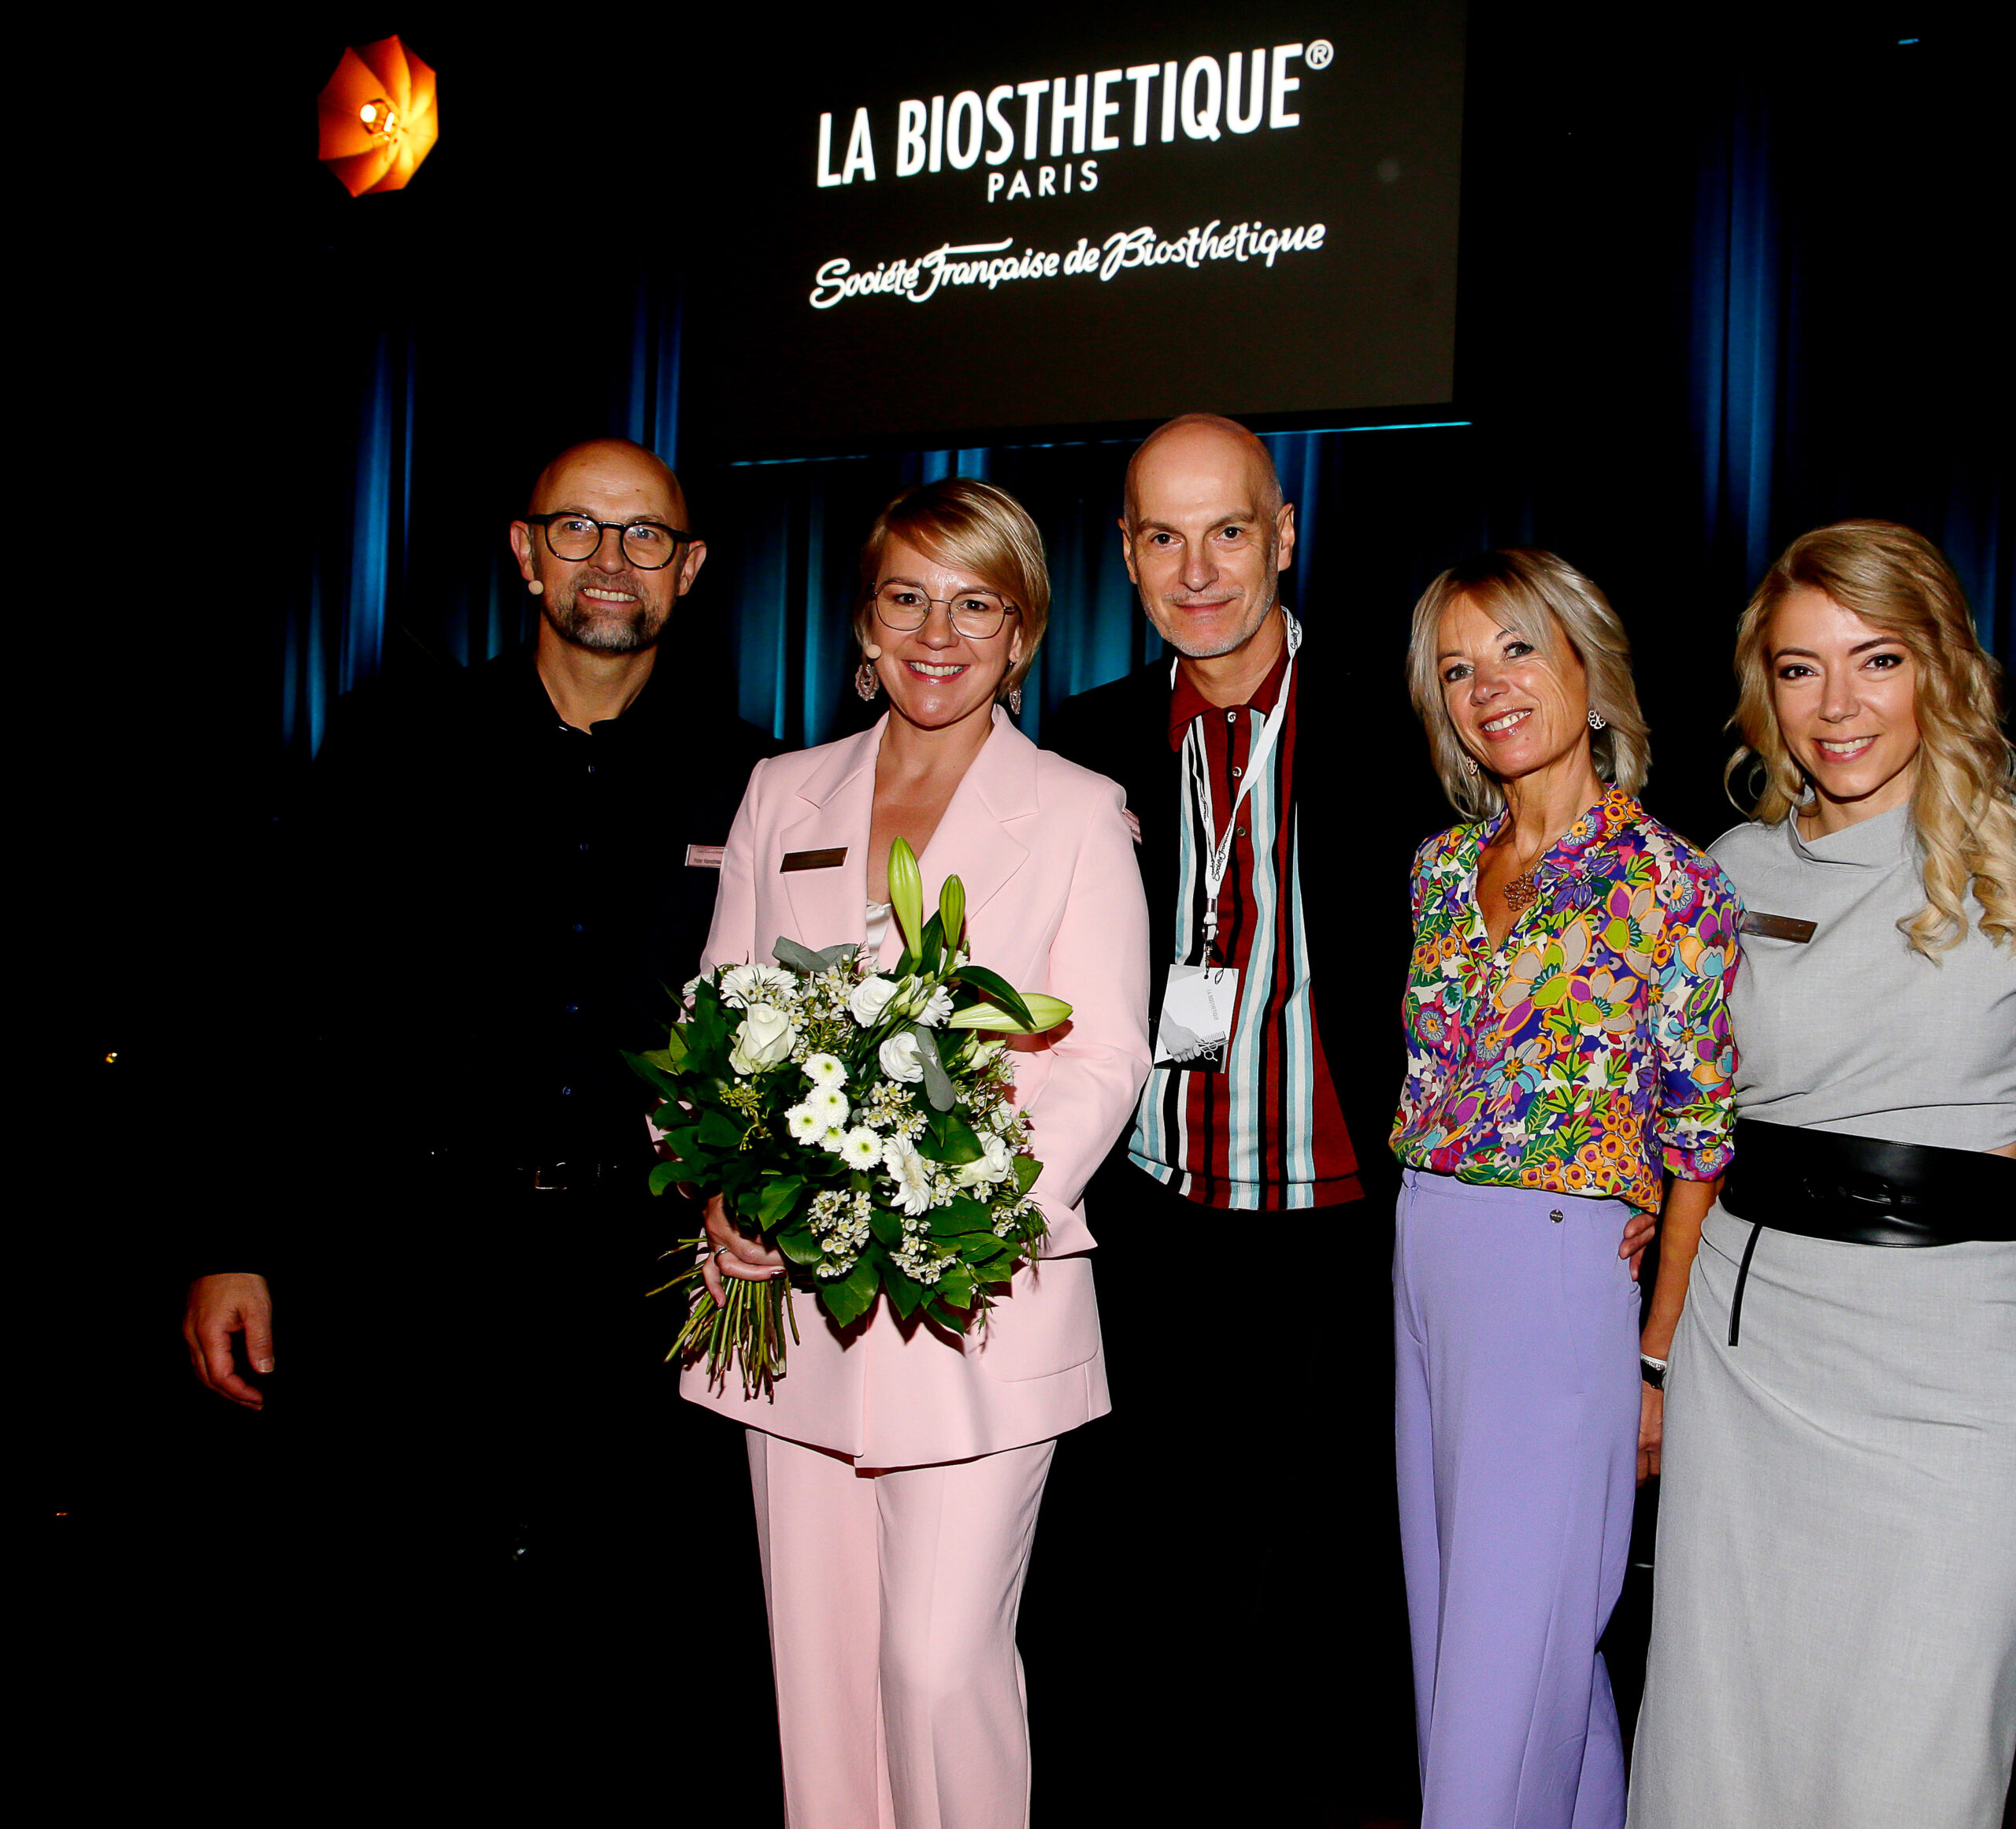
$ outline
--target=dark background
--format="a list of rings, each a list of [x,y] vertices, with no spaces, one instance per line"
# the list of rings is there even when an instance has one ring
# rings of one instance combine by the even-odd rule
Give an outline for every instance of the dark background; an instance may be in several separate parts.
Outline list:
[[[75,47],[93,81],[65,154],[38,169],[17,228],[43,325],[17,360],[35,438],[13,555],[22,760],[24,1100],[32,1509],[60,1538],[42,1582],[102,1662],[206,1702],[214,1746],[238,1746],[262,1717],[257,1595],[191,1587],[176,1531],[257,1534],[259,1496],[232,1481],[248,1424],[189,1387],[176,1334],[177,1229],[233,1171],[233,1086],[206,1085],[197,1133],[162,1132],[160,1104],[246,920],[261,839],[313,753],[334,692],[381,673],[476,661],[530,631],[502,532],[539,463],[567,440],[616,430],[677,459],[711,556],[663,664],[798,744],[844,727],[848,579],[859,535],[898,486],[952,469],[988,474],[1028,501],[1052,551],[1058,605],[1023,722],[1151,652],[1111,532],[1130,427],[1057,425],[1015,445],[884,451],[842,462],[730,466],[718,422],[747,377],[717,334],[743,169],[732,154],[743,24],[661,14],[500,24],[495,13],[421,6],[178,20],[176,36]],[[1378,691],[1336,710],[1363,730],[1363,770],[1335,791],[1364,795],[1427,766],[1399,677],[1408,609],[1437,569],[1489,544],[1552,547],[1606,588],[1631,629],[1654,743],[1651,810],[1699,840],[1736,818],[1721,791],[1732,621],[1771,555],[1803,529],[1851,513],[1905,520],[1945,546],[1997,652],[2011,640],[2007,297],[1992,279],[2007,207],[1992,47],[1974,8],[1897,5],[1662,11],[1483,4],[1469,27],[1455,405],[1431,428],[1280,433],[1274,445],[1304,531],[1288,592],[1314,640],[1346,645]],[[1336,1381],[1338,1441],[1311,1442],[1307,1512],[1199,1547],[1198,1581],[1216,1591],[1266,1567],[1288,1645],[1280,1670],[1207,1671],[1169,1739],[1214,1807],[1212,1774],[1243,1774],[1248,1805],[1285,1821],[1406,1816],[1412,1762],[1389,1480],[1364,1423],[1383,1415],[1380,1214],[1366,1209],[1333,1298],[1277,1375]],[[1040,1823],[1087,1822],[1139,1800],[1142,1780],[1083,1725],[1150,1692],[1098,1633],[1096,1566],[1127,1551],[1073,1512],[1061,1479],[1029,1592]],[[350,200],[313,159],[313,100],[343,49],[395,32],[441,72],[443,138],[406,192]],[[819,26],[752,28],[777,83],[850,58],[902,60],[917,22],[854,12]],[[1192,405],[1215,407],[1266,324],[1235,319],[1184,377]],[[1213,1696],[1254,1687],[1284,1698],[1277,1738],[1214,1740]],[[642,1608],[639,1643],[680,1720],[702,1683],[687,1661],[650,1658],[669,1616]],[[268,1071],[288,1054],[285,985],[275,996]]]

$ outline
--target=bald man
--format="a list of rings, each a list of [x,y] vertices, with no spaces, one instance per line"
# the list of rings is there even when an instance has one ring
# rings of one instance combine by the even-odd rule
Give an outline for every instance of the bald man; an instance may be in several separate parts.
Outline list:
[[[1120,537],[1143,611],[1169,652],[1131,675],[1069,700],[1044,727],[1045,743],[1123,785],[1135,820],[1151,921],[1153,1067],[1131,1131],[1087,1195],[1102,1250],[1100,1302],[1115,1400],[1095,1465],[1059,1456],[1060,1488],[1123,1553],[1099,1564],[1102,1629],[1137,1647],[1136,1699],[1110,1717],[1106,1751],[1135,1786],[1180,1764],[1168,1795],[1126,1798],[1136,1813],[1185,1820],[1218,1806],[1276,1820],[1315,1821],[1339,1805],[1336,1774],[1394,1763],[1402,1789],[1410,1778],[1399,1569],[1391,1525],[1390,1200],[1366,1200],[1395,1183],[1385,1140],[1404,1063],[1398,1016],[1410,941],[1406,881],[1413,845],[1439,821],[1399,679],[1354,673],[1355,604],[1324,604],[1304,626],[1281,598],[1299,529],[1264,443],[1232,420],[1191,414],[1156,430],[1129,463]],[[1362,1697],[1348,1673],[1321,1678],[1313,1649],[1344,1638],[1384,1673],[1385,1690]],[[1187,1749],[1180,1763],[1155,1757],[1173,1738]],[[1347,1566],[1348,1584],[1315,1575]],[[1262,1673],[1302,1671],[1291,1686]]]
[[[648,1196],[647,1094],[618,1051],[662,1041],[669,996],[695,968],[710,917],[721,849],[754,761],[776,748],[676,659],[687,595],[706,557],[677,478],[650,451],[606,439],[564,451],[543,470],[508,540],[539,618],[534,640],[489,662],[417,683],[387,681],[343,700],[288,832],[288,862],[275,914],[242,925],[280,941],[264,958],[250,1077],[285,1081],[283,1099],[231,1104],[205,1184],[214,1226],[189,1293],[184,1333],[198,1378],[225,1402],[265,1415],[245,1429],[248,1488],[260,1431],[293,1445],[270,1477],[313,1482],[292,1494],[248,1489],[238,1512],[269,1540],[331,1552],[324,1571],[365,1566],[431,1582],[558,1565],[653,1579],[624,1549],[662,1529],[631,1470],[667,1467],[675,1394],[658,1362],[680,1321],[670,1302],[643,1299],[684,1216]]]

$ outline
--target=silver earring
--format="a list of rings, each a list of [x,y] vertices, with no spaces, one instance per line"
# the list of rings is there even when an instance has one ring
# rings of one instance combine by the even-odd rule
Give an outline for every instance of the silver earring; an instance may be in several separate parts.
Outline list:
[[[859,698],[865,702],[873,703],[880,692],[879,677],[872,663],[864,659],[854,675],[854,688]]]
[[[1465,772],[1473,777],[1478,774],[1478,765],[1473,758],[1466,755],[1462,760]]]
[[[1012,714],[1019,715],[1022,703],[1022,688],[1018,684],[1010,690],[1006,696],[1006,701]]]
[[[1599,732],[1606,727],[1606,720],[1598,712],[1592,709],[1588,712],[1588,722],[1592,732]]]

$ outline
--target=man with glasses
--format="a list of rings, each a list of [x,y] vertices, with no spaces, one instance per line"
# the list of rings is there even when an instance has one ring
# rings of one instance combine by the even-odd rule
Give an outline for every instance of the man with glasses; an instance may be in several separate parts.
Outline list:
[[[662,1569],[663,1481],[684,1476],[683,1407],[660,1360],[681,1319],[670,1299],[647,1304],[660,1252],[698,1217],[648,1196],[647,1093],[619,1052],[662,1041],[674,989],[695,970],[710,919],[721,848],[754,761],[776,747],[662,651],[679,639],[675,613],[706,558],[677,479],[653,453],[621,440],[573,447],[545,467],[509,540],[539,624],[525,648],[425,684],[366,688],[340,704],[289,833],[280,910],[259,992],[269,1004],[237,1025],[287,1087],[263,1106],[233,1111],[239,1130],[268,1135],[271,1168],[206,1243],[184,1323],[198,1378],[278,1438],[272,1478],[296,1493],[246,1495],[267,1538],[325,1579],[376,1571],[407,1603],[462,1588],[481,1608],[498,1580],[573,1596],[557,1670],[602,1649],[578,1635],[598,1619],[613,1633],[624,1613],[576,1605],[584,1581],[640,1606]]]

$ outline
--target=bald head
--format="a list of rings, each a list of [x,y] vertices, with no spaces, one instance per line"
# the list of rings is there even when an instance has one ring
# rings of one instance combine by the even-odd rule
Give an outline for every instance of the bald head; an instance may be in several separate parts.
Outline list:
[[[655,506],[637,511],[643,518],[668,520],[671,525],[684,528],[687,506],[676,474],[654,451],[628,440],[610,437],[584,441],[565,449],[547,464],[533,484],[528,511],[537,514],[584,505],[568,498],[582,486],[593,484],[655,499]]]
[[[628,440],[604,437],[572,446],[549,462],[534,484],[528,516],[539,518],[539,531],[525,518],[513,521],[510,537],[521,575],[542,607],[542,644],[552,640],[610,656],[640,653],[656,643],[678,598],[690,588],[705,556],[705,543],[688,537],[687,503],[676,477],[656,454]],[[554,517],[572,530],[556,547]],[[646,535],[638,524],[650,524],[655,531]]]
[[[1136,450],[1128,467],[1121,540],[1128,566],[1147,615],[1168,644],[1192,663],[1230,659],[1217,672],[1240,677],[1256,666],[1262,674],[1283,636],[1284,621],[1277,615],[1279,573],[1291,561],[1295,544],[1294,518],[1266,448],[1249,429],[1219,415],[1186,414],[1160,427]]]
[[[1278,514],[1284,498],[1273,462],[1263,442],[1247,428],[1223,416],[1200,413],[1180,415],[1153,431],[1132,454],[1125,477],[1125,513],[1129,527],[1140,524],[1144,483],[1205,473],[1216,476],[1221,483],[1242,484],[1258,514],[1270,521]]]

